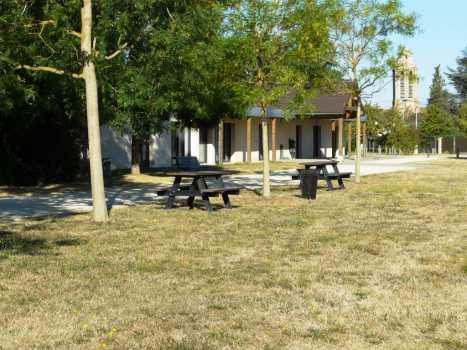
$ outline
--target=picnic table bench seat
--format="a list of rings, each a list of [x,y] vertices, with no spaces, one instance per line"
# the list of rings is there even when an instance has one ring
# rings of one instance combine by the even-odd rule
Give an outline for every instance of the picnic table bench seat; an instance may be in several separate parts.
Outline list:
[[[215,188],[201,189],[200,192],[207,195],[208,196],[217,196],[220,194],[224,194],[239,195],[241,189],[245,189],[242,187],[224,187],[222,188]]]
[[[336,173],[328,173],[327,176],[329,178],[335,179],[340,178],[350,178],[352,172],[340,172]]]
[[[193,156],[181,156],[172,158],[175,160],[179,170],[188,170],[193,171],[202,170],[206,170],[210,169],[210,166],[200,164],[197,157]]]
[[[155,190],[157,194],[159,196],[164,196],[168,191],[172,190],[172,186],[168,186],[166,187],[160,187],[154,188],[154,192]],[[183,185],[178,187],[179,190],[189,190],[191,186],[192,185]]]

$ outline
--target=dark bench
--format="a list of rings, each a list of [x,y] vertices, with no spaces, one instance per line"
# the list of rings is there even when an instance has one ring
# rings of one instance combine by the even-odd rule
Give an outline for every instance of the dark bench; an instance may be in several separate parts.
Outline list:
[[[217,196],[220,194],[224,194],[239,195],[241,189],[245,189],[242,187],[225,187],[221,188],[217,188],[201,189],[200,192],[207,195],[208,196],[212,197]]]
[[[352,172],[340,172],[338,173],[328,173],[327,177],[331,179],[346,178],[350,178]]]
[[[166,187],[158,187],[153,190],[156,191],[156,192],[158,196],[164,196],[168,191],[172,190],[172,187],[170,186]],[[178,190],[190,190],[191,185],[182,185],[184,186],[179,186]]]
[[[193,156],[182,156],[178,157],[173,157],[174,161],[175,160],[179,170],[188,170],[192,171],[205,170],[209,170],[210,168],[209,166],[200,164],[197,157]]]

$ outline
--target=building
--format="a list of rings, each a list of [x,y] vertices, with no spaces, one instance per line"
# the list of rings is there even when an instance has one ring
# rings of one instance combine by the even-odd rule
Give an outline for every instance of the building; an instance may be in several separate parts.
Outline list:
[[[351,127],[347,128],[346,141],[344,134],[344,124],[352,125],[356,116],[356,103],[350,92],[330,95],[319,95],[311,102],[314,106],[314,114],[304,116],[296,116],[290,120],[285,119],[282,112],[290,96],[283,98],[273,107],[267,109],[268,126],[269,160],[312,158],[327,158],[343,156],[345,149],[350,149],[351,141]],[[249,108],[245,119],[223,119],[218,127],[209,130],[203,129],[192,129],[181,126],[174,132],[166,132],[159,136],[154,135],[149,143],[141,145],[141,162],[142,166],[159,167],[171,166],[173,156],[196,156],[201,163],[213,164],[221,162],[242,162],[261,161],[264,156],[262,144],[261,115],[259,107]],[[118,169],[131,168],[131,136],[118,136],[118,134],[112,129],[104,125],[101,129],[102,158],[111,158],[113,168]],[[365,135],[366,122],[362,118]]]
[[[397,63],[397,68],[393,70],[393,107],[397,108],[404,116],[405,119],[409,113],[413,114],[418,112],[419,108],[418,85],[417,75],[418,73],[418,66],[408,47],[404,47],[402,54]]]

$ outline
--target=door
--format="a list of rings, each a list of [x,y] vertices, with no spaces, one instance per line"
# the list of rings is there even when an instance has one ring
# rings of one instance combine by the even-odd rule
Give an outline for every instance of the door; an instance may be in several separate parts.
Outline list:
[[[321,157],[321,127],[320,125],[316,125],[314,126],[313,127],[313,158],[317,158]]]
[[[232,151],[232,123],[224,123],[223,126],[223,161],[225,162],[229,162],[231,161]]]
[[[199,162],[202,163],[206,163],[207,161],[207,147],[208,133],[207,129],[199,129]]]
[[[297,125],[296,128],[296,157],[297,159],[302,158],[302,146],[301,148],[302,142],[302,127],[301,125]]]
[[[185,141],[184,128],[177,128],[172,131],[171,139],[172,157],[185,156]]]
[[[140,151],[140,167],[149,167],[149,160],[150,162],[149,155],[149,143],[140,143],[140,147],[139,145]]]

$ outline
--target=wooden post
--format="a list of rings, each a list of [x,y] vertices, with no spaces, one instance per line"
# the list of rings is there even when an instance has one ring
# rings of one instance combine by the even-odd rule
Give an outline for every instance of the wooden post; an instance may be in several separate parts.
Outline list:
[[[339,133],[338,138],[339,156],[343,157],[344,156],[343,151],[343,140],[344,126],[344,122],[342,117],[340,118],[339,119]]]
[[[336,151],[335,147],[336,141],[336,135],[335,128],[336,124],[335,121],[333,121],[331,122],[332,140],[332,157],[335,157],[335,153]]]
[[[247,117],[247,162],[250,163],[251,163],[251,117]]]
[[[351,155],[351,146],[352,130],[352,123],[350,122],[346,125],[348,125],[348,141],[347,139],[348,147],[348,152],[347,154],[349,158]]]
[[[219,162],[219,164],[223,164],[224,143],[223,136],[223,126],[224,122],[222,121],[220,121],[219,128],[220,147]]]
[[[271,146],[272,150],[272,161],[276,161],[276,124],[277,118],[272,118],[272,142]]]
[[[363,122],[363,156],[366,157],[367,155],[367,123],[365,122]]]

